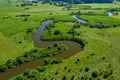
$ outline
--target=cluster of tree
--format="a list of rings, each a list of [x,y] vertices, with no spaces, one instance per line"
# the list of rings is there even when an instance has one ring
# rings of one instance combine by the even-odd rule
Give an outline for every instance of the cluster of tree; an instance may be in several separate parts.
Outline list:
[[[82,45],[82,49],[86,43],[84,40],[81,40],[74,37],[80,35],[81,34],[75,31],[76,30],[78,29],[82,26],[80,25],[85,25],[78,22],[77,22],[73,25],[73,29],[72,27],[67,33],[68,35],[72,35],[70,36],[72,37],[62,36],[63,33],[59,30],[56,30],[52,33],[51,29],[55,27],[55,22],[53,22],[49,23],[46,27],[46,31],[47,29],[48,35],[54,34],[52,35],[57,36],[59,37],[53,37],[49,39],[50,38],[43,38],[43,35],[41,38],[42,40],[47,41],[53,41],[66,40],[74,41],[80,43]]]
[[[23,14],[19,15],[16,15],[16,17],[28,17],[32,15],[29,14]]]
[[[62,2],[60,1],[64,2],[67,2],[71,4],[75,4],[84,3],[111,3],[115,0],[42,0],[44,4],[45,3],[58,2]]]
[[[83,15],[96,16],[107,16],[108,15],[107,12],[101,13],[96,13],[91,11],[85,12],[77,11],[79,12],[72,12],[71,15]]]
[[[109,12],[116,11],[120,11],[120,8],[116,7],[117,8],[107,8],[107,11],[111,11]]]
[[[111,3],[115,0],[82,0],[86,3]]]
[[[108,68],[104,70],[100,69],[102,70],[96,71],[96,70],[91,72],[89,67],[85,67],[77,70],[80,72],[84,72],[88,74],[89,75],[85,75],[79,76],[80,77],[76,79],[83,80],[105,80],[103,79],[110,80],[114,80],[113,75],[113,70],[109,68]],[[46,71],[48,69],[47,66],[45,66],[39,67],[41,66],[37,67],[36,69],[30,70],[25,71],[24,73],[18,76],[17,76],[13,79],[11,80],[30,80],[28,79],[37,80],[56,80],[57,78],[58,77],[54,78],[56,77],[47,77],[45,76],[41,77],[37,77],[40,76],[41,73]],[[62,77],[62,79],[60,80],[75,80],[77,75],[75,74],[74,74],[70,76],[63,74],[65,75],[60,75],[59,70],[55,70],[57,71],[53,71],[52,74],[52,75],[56,76],[54,75],[58,75]],[[68,74],[73,70],[71,67],[71,70],[68,66],[64,66],[63,69],[64,73],[65,71],[67,75]],[[60,60],[56,59],[54,59],[58,61]],[[80,59],[76,60],[79,61],[79,60]]]
[[[90,24],[89,27],[92,28],[101,28],[99,29],[106,28],[115,27],[119,25],[114,25],[116,24],[112,25],[109,25],[101,23],[98,24]]]
[[[23,6],[37,6],[38,1],[33,1],[35,0],[31,1],[22,1],[24,2],[20,5]]]
[[[58,64],[62,62],[62,59],[61,58],[57,59],[56,58],[54,59],[48,59],[44,60],[44,65],[54,64]]]
[[[6,71],[10,68],[16,67],[17,66],[23,63],[31,61],[31,60],[43,57],[55,55],[61,53],[67,49],[67,47],[61,44],[57,45],[59,44],[55,44],[52,46],[47,47],[49,48],[40,49],[40,50],[38,49],[34,49],[28,52],[25,52],[23,56],[18,57],[14,60],[8,60],[5,64],[0,66],[0,72],[5,72]],[[60,61],[57,62],[55,61],[52,62],[57,63]]]

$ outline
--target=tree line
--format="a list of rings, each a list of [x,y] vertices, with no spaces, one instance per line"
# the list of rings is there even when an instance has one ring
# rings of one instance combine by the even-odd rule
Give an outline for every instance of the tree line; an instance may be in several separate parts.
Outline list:
[[[57,2],[67,2],[71,4],[75,4],[86,3],[111,3],[115,0],[42,0],[43,4],[44,3]]]
[[[14,60],[8,60],[5,64],[1,65],[0,66],[0,72],[6,72],[8,69],[13,68],[19,65],[30,61],[36,59],[44,57],[53,56],[61,53],[67,50],[67,46],[66,46],[62,44],[55,44],[51,46],[50,46],[47,48],[37,49],[33,49],[29,51],[23,53],[25,54],[23,56],[19,56]],[[50,63],[49,64],[59,63],[61,61],[57,60],[59,61],[54,60],[50,62],[46,61],[45,65],[46,64]]]

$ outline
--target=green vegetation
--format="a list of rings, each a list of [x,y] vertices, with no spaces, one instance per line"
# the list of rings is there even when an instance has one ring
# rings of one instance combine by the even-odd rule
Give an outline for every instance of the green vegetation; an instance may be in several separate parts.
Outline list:
[[[72,15],[59,15],[59,18],[58,15],[54,16],[50,16],[50,19],[53,19],[55,21],[68,22],[74,22],[77,21],[70,16]]]
[[[119,66],[119,50],[118,50],[120,45],[119,42],[120,38],[118,37],[120,33],[120,27],[112,28],[101,29],[85,27],[83,26],[78,29],[77,32],[80,33],[80,36],[75,36],[76,38],[85,40],[87,43],[85,44],[84,51],[81,52],[66,60],[61,63],[56,65],[52,65],[46,66],[46,70],[44,72],[36,74],[34,78],[37,77],[37,79],[53,79],[51,78],[58,79],[62,79],[65,75],[67,79],[72,79],[70,78],[79,79],[100,79],[104,80],[105,79],[114,80],[119,80],[119,70],[118,72]],[[21,75],[11,80],[17,80],[17,78],[21,76],[26,79],[28,80],[30,79],[25,77],[27,76]],[[89,68],[89,70],[86,70],[86,68]]]
[[[119,72],[120,66],[120,53],[119,55],[120,49],[120,42],[119,44],[120,38],[120,13],[119,8],[120,10],[119,2],[117,3],[105,4],[72,4],[68,6],[68,4],[64,2],[62,3],[66,5],[57,6],[49,4],[43,4],[39,2],[32,2],[28,3],[24,2],[19,2],[15,0],[8,0],[11,1],[5,0],[0,0],[0,66],[0,71],[4,72],[8,70],[9,68],[13,68],[21,64],[32,60],[35,59],[47,56],[50,56],[58,54],[66,50],[66,46],[56,44],[47,48],[35,48],[32,39],[32,37],[40,25],[42,21],[44,21],[50,19],[54,20],[54,21],[48,24],[42,36],[42,40],[47,41],[48,41],[71,40],[76,42],[81,43],[84,48],[84,50],[76,54],[65,60],[59,59],[46,59],[44,62],[44,66],[38,67],[32,70],[28,70],[15,77],[11,78],[11,80],[59,80],[57,79],[64,80],[119,80],[120,78],[119,73],[120,75],[120,70]],[[88,24],[81,24],[71,17],[71,14],[75,14],[80,18],[88,21]],[[108,16],[107,12],[110,11],[115,15],[113,16]],[[67,9],[65,11],[65,8],[69,8]],[[62,4],[61,2],[58,3]]]
[[[6,37],[0,32],[0,64],[4,64],[8,59],[12,59],[12,60],[19,55],[20,57],[20,51],[21,53],[23,52],[19,50],[14,43],[15,42],[13,42],[9,39]],[[9,53],[9,54],[8,55],[8,53]],[[6,54],[7,54],[7,55],[6,56]],[[11,55],[12,55],[12,56],[11,57]]]
[[[25,52],[23,56],[18,57],[14,60],[8,60],[5,64],[0,66],[0,72],[4,72],[8,70],[10,68],[16,67],[17,66],[21,64],[32,60],[35,59],[48,56],[52,56],[63,52],[63,51],[67,50],[67,47],[63,45],[54,44],[54,46],[49,46],[48,48],[42,49],[38,50],[40,49],[33,49],[29,52]]]
[[[66,2],[72,4],[87,3],[111,3],[115,0],[101,0],[103,1],[99,0],[66,0],[68,1],[64,0],[42,0],[43,3],[47,3],[54,4],[52,3],[57,4],[63,4],[63,2]]]
[[[49,23],[47,27],[46,28],[46,29],[43,34],[42,36],[42,40],[52,40],[50,41],[57,40],[63,40],[61,39],[65,40],[69,40],[73,37],[70,33],[69,35],[68,33],[72,28],[74,24],[75,23],[69,22],[55,22],[57,23],[51,22],[53,23]],[[54,27],[51,27],[52,26]]]
[[[94,16],[82,15],[78,17],[81,18],[87,21],[88,21],[88,22],[90,25],[90,27],[94,27],[103,28],[115,27],[120,25],[120,19],[113,18],[108,16],[96,16],[98,17]]]
[[[42,5],[40,2],[38,6],[32,6],[22,7],[20,6],[22,3],[15,2],[10,4],[6,3],[8,2],[6,1],[1,0],[4,5],[0,5],[1,6],[0,11],[0,40],[3,40],[0,43],[1,44],[0,47],[1,51],[0,52],[0,65],[8,61],[6,60],[12,59],[12,60],[19,56],[22,56],[24,52],[29,51],[34,48],[34,45],[32,41],[32,37],[36,30],[39,26],[41,21],[45,19],[47,15],[48,16],[51,16],[48,14],[52,11],[54,16],[56,13],[55,9],[59,10],[57,11],[62,10],[62,7],[51,6],[47,4]],[[65,15],[68,13],[66,12],[65,14],[61,13],[61,15]],[[3,37],[4,35],[5,37],[5,38]],[[60,14],[59,11],[58,13]],[[8,40],[5,39],[7,38]],[[40,6],[40,10],[39,8]],[[16,6],[17,5],[19,6]],[[47,11],[49,12],[46,12]]]

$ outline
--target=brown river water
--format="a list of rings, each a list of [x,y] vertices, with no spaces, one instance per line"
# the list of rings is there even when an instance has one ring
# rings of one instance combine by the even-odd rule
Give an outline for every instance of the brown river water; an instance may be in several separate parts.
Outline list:
[[[71,41],[54,41],[50,42],[48,41],[44,41],[40,40],[40,38],[46,26],[50,21],[51,23],[51,20],[43,22],[41,26],[40,27],[33,36],[33,38],[34,46],[40,48],[45,48],[56,43],[63,44],[67,46],[68,48],[67,50],[62,53],[59,54],[54,56],[41,58],[40,59],[36,59],[26,63],[24,63],[12,69],[10,69],[6,72],[2,73],[0,73],[0,80],[8,80],[13,77],[24,72],[25,71],[29,69],[33,69],[39,66],[42,66],[44,64],[44,60],[47,58],[56,58],[60,57],[61,58],[66,59],[81,51],[82,50],[82,46],[78,43]]]

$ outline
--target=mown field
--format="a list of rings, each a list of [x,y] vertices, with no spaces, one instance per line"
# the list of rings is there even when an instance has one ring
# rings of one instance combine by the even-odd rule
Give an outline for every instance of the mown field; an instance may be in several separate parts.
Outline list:
[[[120,78],[120,67],[119,69],[120,63],[120,48],[120,43],[119,45],[120,37],[120,28],[119,24],[120,20],[120,13],[118,10],[118,15],[115,15],[110,17],[107,15],[107,11],[111,8],[115,9],[116,7],[120,9],[119,3],[115,4],[81,4],[71,5],[73,6],[69,10],[65,11],[62,7],[46,4],[42,4],[40,3],[36,5],[38,6],[29,6],[21,7],[21,2],[14,2],[10,4],[9,4],[5,1],[1,0],[0,2],[3,3],[0,7],[0,65],[4,64],[9,60],[13,60],[19,56],[23,56],[25,51],[29,51],[28,52],[34,49],[34,44],[32,40],[32,37],[35,32],[40,25],[42,21],[47,19],[51,19],[55,20],[55,22],[48,24],[48,27],[43,34],[42,37],[43,40],[50,40],[54,41],[59,40],[68,40],[75,39],[79,41],[82,40],[84,43],[84,50],[57,64],[52,64],[53,63],[48,61],[47,65],[43,66],[37,68],[32,70],[28,70],[21,74],[11,79],[12,80],[119,80]],[[74,13],[79,12],[80,10],[80,14],[78,14],[79,18],[86,19],[89,23],[86,25],[79,23],[77,23],[75,19],[72,18],[70,14],[74,12]],[[89,24],[93,24],[97,21],[98,22],[102,22],[108,25],[116,25],[118,26],[113,27],[105,28],[100,29],[96,27],[91,28]],[[91,12],[95,14],[90,15]],[[54,59],[53,62],[54,63]]]

